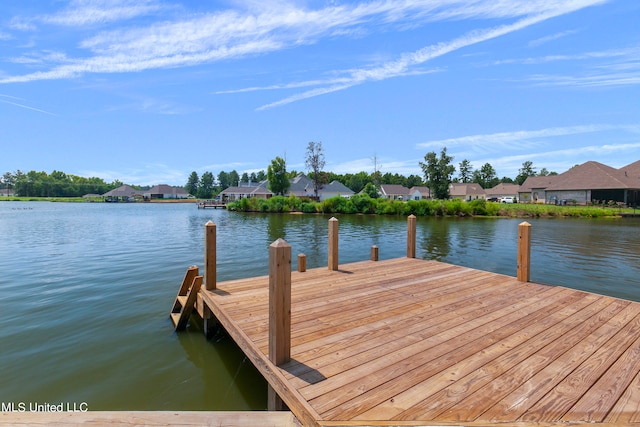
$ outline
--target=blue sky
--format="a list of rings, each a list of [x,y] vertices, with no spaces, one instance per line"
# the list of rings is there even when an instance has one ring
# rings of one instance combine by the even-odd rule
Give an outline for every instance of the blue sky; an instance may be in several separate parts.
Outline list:
[[[0,173],[18,170],[58,171],[143,185],[161,184],[184,185],[190,172],[257,171],[265,168],[275,156],[286,157],[288,170],[304,171],[305,151],[308,141],[321,141],[326,155],[326,169],[338,173],[373,172],[375,158],[382,173],[421,174],[419,163],[427,153],[446,146],[455,166],[467,158],[476,169],[489,162],[500,176],[515,177],[523,162],[560,173],[575,165],[592,159],[619,168],[640,158],[640,2],[630,0],[440,0],[314,1],[247,0],[207,1],[117,0],[25,0],[0,2]]]

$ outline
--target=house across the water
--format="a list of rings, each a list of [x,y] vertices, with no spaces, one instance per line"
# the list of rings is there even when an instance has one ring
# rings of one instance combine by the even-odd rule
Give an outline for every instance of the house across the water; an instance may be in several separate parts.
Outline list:
[[[537,177],[528,177],[519,190],[519,197],[522,202],[528,202],[554,204],[593,204],[620,203],[630,206],[640,206],[640,160],[618,169],[593,161],[589,161],[576,166],[561,174],[553,176]]]
[[[268,181],[266,180],[256,183],[240,183],[240,186],[229,187],[220,193],[221,200],[224,202],[230,202],[252,197],[266,199],[270,198],[274,195],[268,188]],[[315,198],[314,181],[301,172],[290,181],[290,186],[287,195],[305,198]],[[322,201],[328,198],[339,196],[348,198],[355,193],[344,185],[335,180],[328,184],[324,184],[318,191],[318,199]]]

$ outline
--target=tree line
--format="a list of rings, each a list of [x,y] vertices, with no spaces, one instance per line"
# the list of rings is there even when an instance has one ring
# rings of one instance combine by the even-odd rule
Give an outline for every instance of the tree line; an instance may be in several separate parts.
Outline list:
[[[306,174],[312,181],[318,176],[318,191],[325,184],[337,180],[356,193],[371,187],[376,188],[383,184],[393,184],[402,185],[408,188],[425,185],[421,177],[414,175],[404,176],[397,173],[393,174],[376,172],[370,173],[363,171],[356,173],[340,174],[322,171],[317,174],[310,172]],[[200,177],[196,171],[191,172],[184,190],[197,197],[205,199],[213,197],[225,189],[231,187],[250,183],[258,183],[267,178],[267,173],[263,170],[249,174],[245,172],[240,176],[236,170],[229,172],[222,171],[216,176],[211,172],[204,172]],[[286,194],[285,188],[290,179],[295,178],[301,171],[293,170],[289,171],[285,169],[283,173],[274,176],[280,176],[287,179],[276,180],[270,179],[270,190],[276,194]],[[281,161],[274,159],[277,165],[282,165]],[[273,183],[281,180],[280,186],[276,183],[275,189]],[[281,171],[277,167],[275,171]]]
[[[469,160],[465,159],[460,162],[457,170],[453,163],[453,157],[448,155],[444,146],[439,156],[434,152],[427,153],[424,158],[424,162],[419,162],[424,178],[417,175],[404,176],[397,173],[381,173],[377,168],[377,163],[374,159],[374,173],[363,172],[340,174],[322,171],[325,165],[323,145],[318,142],[309,142],[307,147],[305,165],[308,171],[308,177],[314,181],[314,190],[316,198],[322,186],[335,180],[343,184],[356,193],[365,192],[373,198],[377,198],[380,185],[389,184],[401,185],[408,188],[416,186],[428,186],[431,190],[434,198],[443,199],[449,198],[449,187],[451,183],[477,183],[484,189],[491,188],[501,183],[514,183],[520,185],[530,176],[545,176],[558,174],[543,168],[538,172],[531,161],[525,161],[514,179],[507,177],[498,178],[496,171],[490,163],[486,163],[478,169],[474,170]],[[249,175],[245,172],[241,178],[236,171],[219,173],[217,182],[211,172],[206,172],[199,178],[196,172],[192,172],[185,188],[189,193],[201,198],[209,198],[231,186],[238,186],[244,183],[261,181],[266,178],[269,182],[269,190],[276,195],[287,195],[291,179],[298,175],[298,171],[287,171],[286,160],[279,156],[271,161],[266,173],[262,171]]]
[[[336,180],[356,193],[364,192],[373,198],[377,197],[380,185],[389,184],[401,185],[408,188],[416,186],[430,186],[434,198],[445,199],[449,198],[449,186],[452,182],[465,183],[477,183],[483,188],[491,188],[500,183],[515,183],[520,185],[530,176],[543,176],[556,174],[543,168],[538,172],[531,161],[524,162],[515,179],[505,177],[499,178],[492,164],[486,163],[474,171],[469,160],[465,159],[459,162],[457,170],[453,163],[453,157],[448,155],[446,147],[442,148],[440,155],[434,152],[427,153],[424,158],[424,162],[419,162],[424,176],[413,175],[405,176],[396,173],[381,173],[374,158],[374,171],[340,174],[323,171],[325,164],[323,148],[321,142],[308,142],[305,165],[308,171],[307,175],[314,181],[314,191],[316,195],[322,186]],[[98,177],[86,178],[54,170],[50,173],[32,171],[25,173],[19,170],[15,172],[6,172],[0,179],[0,188],[12,189],[15,195],[33,197],[78,197],[88,194],[103,194],[122,185],[119,179],[109,183]],[[275,157],[265,171],[239,173],[235,170],[228,172],[222,171],[215,175],[208,171],[199,175],[195,170],[191,173],[184,188],[189,194],[202,199],[212,198],[227,188],[250,183],[258,183],[268,178],[270,191],[277,195],[287,195],[290,179],[295,178],[300,172],[295,170],[287,171],[285,158]],[[131,185],[134,188],[141,190],[149,188]]]
[[[49,174],[43,171],[39,172],[33,170],[25,173],[17,169],[17,171],[4,173],[0,178],[0,187],[11,190],[16,196],[31,197],[80,197],[87,194],[103,194],[113,189],[120,187],[123,183],[117,180],[110,183],[105,182],[102,178],[94,177],[87,178],[74,175],[55,170]]]

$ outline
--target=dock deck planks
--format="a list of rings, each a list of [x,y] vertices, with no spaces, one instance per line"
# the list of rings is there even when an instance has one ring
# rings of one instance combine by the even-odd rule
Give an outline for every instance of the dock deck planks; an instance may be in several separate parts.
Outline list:
[[[489,423],[560,424],[571,422],[624,423],[637,422],[640,416],[640,304],[560,287],[520,282],[516,278],[433,261],[403,258],[380,261],[365,261],[342,265],[337,272],[322,267],[292,274],[291,361],[276,367],[268,360],[268,276],[221,282],[214,291],[200,290],[205,303],[297,417],[306,425],[391,425],[400,423],[485,425]]]

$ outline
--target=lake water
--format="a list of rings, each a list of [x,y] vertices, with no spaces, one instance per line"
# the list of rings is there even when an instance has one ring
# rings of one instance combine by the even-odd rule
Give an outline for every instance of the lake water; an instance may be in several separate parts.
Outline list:
[[[266,408],[266,383],[230,339],[224,336],[206,340],[196,324],[183,333],[174,333],[168,314],[187,266],[197,264],[202,268],[204,224],[211,219],[217,224],[218,281],[268,274],[268,245],[281,236],[292,245],[294,270],[296,254],[306,253],[308,268],[327,266],[327,216],[315,215],[244,214],[196,208],[195,204],[94,204],[1,202],[0,207],[0,397],[1,403],[86,403],[88,410],[245,410]],[[640,301],[640,219],[542,219],[529,221],[532,225],[532,280]],[[455,218],[417,218],[417,256],[515,276],[518,219]],[[368,259],[370,245],[379,245],[381,260],[406,255],[406,217],[340,216],[340,263]]]

